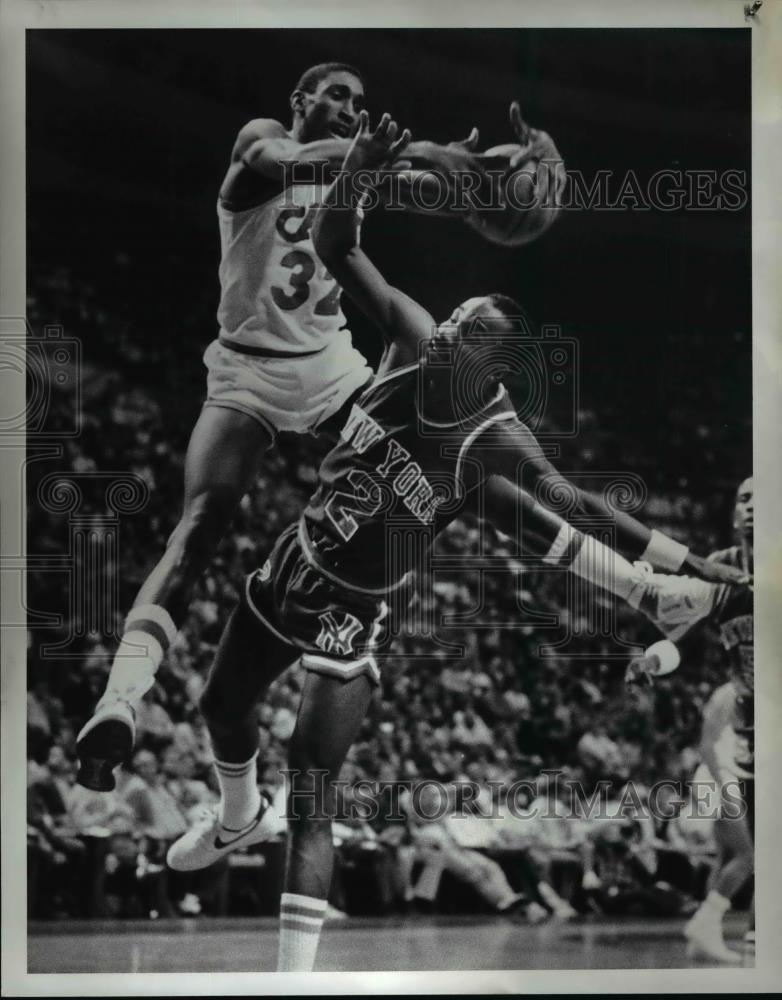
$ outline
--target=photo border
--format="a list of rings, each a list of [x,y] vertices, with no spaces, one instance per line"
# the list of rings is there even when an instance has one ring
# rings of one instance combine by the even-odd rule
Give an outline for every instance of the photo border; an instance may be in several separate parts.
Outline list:
[[[782,3],[767,0],[752,18],[745,17],[743,0],[658,0],[629,4],[622,0],[515,0],[474,3],[418,0],[381,6],[354,0],[332,4],[270,1],[224,4],[216,0],[44,0],[1,0],[0,27],[0,317],[25,317],[25,28],[113,28],[450,27],[577,28],[744,27],[752,33],[753,420],[754,440],[757,657],[764,667],[757,676],[757,822],[756,855],[763,877],[756,882],[757,940],[755,968],[634,970],[631,992],[729,992],[774,990],[782,980],[782,864],[777,856],[782,807],[775,781],[777,760],[782,748],[782,534],[777,527],[782,490],[780,425],[782,421],[782,281],[782,201],[779,182],[782,153]],[[395,993],[628,992],[628,970],[544,970],[460,972],[189,974],[27,974],[26,969],[25,839],[25,713],[26,629],[9,627],[3,631],[2,714],[2,868],[2,957],[4,995],[35,996],[197,995]],[[24,441],[0,445],[1,545],[5,557],[24,555]],[[11,382],[4,376],[0,416],[22,412],[24,405],[24,376]],[[22,597],[3,575],[1,615],[3,621],[23,621]]]

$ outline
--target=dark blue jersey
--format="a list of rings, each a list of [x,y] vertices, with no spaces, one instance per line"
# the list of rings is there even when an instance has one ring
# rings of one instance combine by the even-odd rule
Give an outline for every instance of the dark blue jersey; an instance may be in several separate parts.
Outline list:
[[[748,757],[740,762],[743,770],[751,772],[754,766],[754,624],[753,593],[749,587],[726,587],[715,608],[715,621],[719,629],[721,640],[729,659],[731,678],[737,693],[736,712],[736,731],[747,740]],[[740,548],[736,546],[713,553],[709,559],[742,569],[746,569]]]
[[[451,423],[431,422],[420,416],[417,405],[421,376],[418,362],[379,376],[355,403],[337,443],[320,465],[318,487],[303,514],[303,542],[310,556],[328,575],[377,594],[391,590],[419,565],[437,534],[461,512],[467,495],[485,476],[479,450],[488,430],[517,417],[505,389],[500,385],[493,399],[471,417]]]
[[[728,655],[731,671],[732,679],[739,693],[754,693],[754,628],[753,593],[749,587],[730,587],[725,589],[716,606],[714,619],[719,629],[722,643]],[[709,559],[743,570],[741,549],[735,546],[728,549],[713,553]]]

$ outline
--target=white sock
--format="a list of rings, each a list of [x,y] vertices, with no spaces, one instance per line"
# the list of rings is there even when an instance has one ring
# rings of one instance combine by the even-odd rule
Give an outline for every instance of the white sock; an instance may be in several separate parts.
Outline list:
[[[314,964],[321,930],[327,906],[327,900],[286,892],[281,897],[279,950],[277,971],[312,971]]]
[[[241,831],[254,820],[260,807],[261,798],[257,783],[257,770],[256,763],[258,755],[257,750],[249,760],[241,763],[232,763],[215,760],[215,767],[221,792],[221,800],[219,810],[220,821],[226,830]]]
[[[714,890],[709,891],[701,906],[701,910],[710,914],[720,921],[730,907],[730,900]]]
[[[621,555],[590,536],[582,536],[582,541],[570,564],[570,572],[626,600],[638,585],[639,574],[635,567]],[[566,524],[560,534],[567,528],[573,532]]]
[[[674,573],[680,570],[689,552],[688,547],[676,541],[653,528],[648,544],[640,559],[648,562],[655,568]]]
[[[170,644],[176,635],[177,628],[166,609],[158,605],[140,605],[131,609],[126,620],[123,636],[113,661],[108,680],[106,692],[101,701],[120,698],[136,705],[153,684],[156,672]]]

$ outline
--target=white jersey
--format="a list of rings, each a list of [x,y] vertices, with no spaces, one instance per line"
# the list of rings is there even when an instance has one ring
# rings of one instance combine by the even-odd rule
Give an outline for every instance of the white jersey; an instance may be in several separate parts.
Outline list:
[[[221,295],[217,316],[223,340],[254,348],[292,353],[316,352],[336,338],[343,337],[350,343],[350,334],[346,330],[339,332],[346,322],[340,306],[341,288],[316,256],[311,236],[316,211],[324,189],[319,185],[293,185],[261,205],[240,211],[229,211],[217,202],[222,254],[219,272]]]

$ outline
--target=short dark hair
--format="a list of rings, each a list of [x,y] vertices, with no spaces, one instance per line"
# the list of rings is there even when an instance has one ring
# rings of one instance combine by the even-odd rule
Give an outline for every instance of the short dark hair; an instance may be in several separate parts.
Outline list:
[[[515,319],[521,317],[526,318],[524,311],[518,302],[506,295],[499,293],[491,293],[487,297],[492,306],[503,314],[507,319]]]
[[[295,91],[303,91],[309,93],[314,93],[320,82],[331,73],[340,72],[345,72],[355,76],[364,86],[364,81],[360,72],[352,65],[341,62],[326,62],[314,66],[305,71],[294,88]]]

